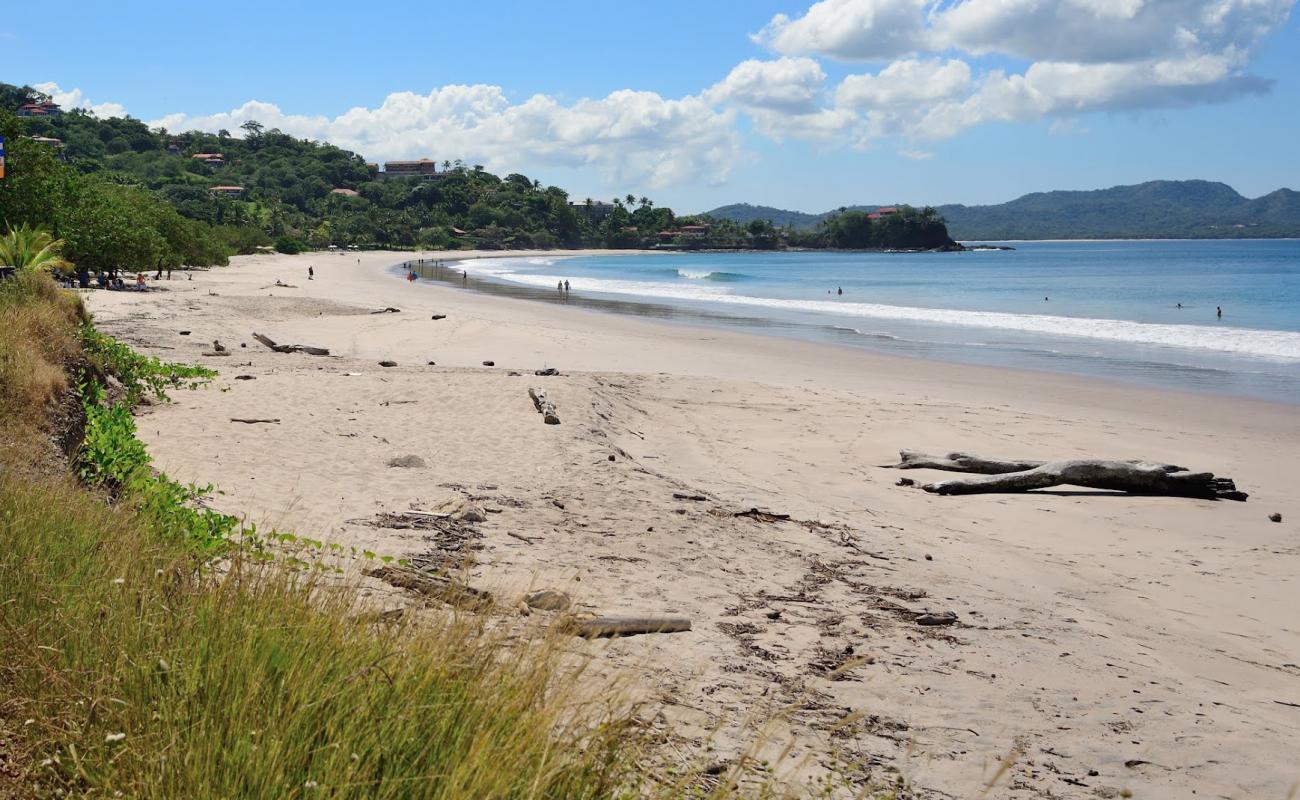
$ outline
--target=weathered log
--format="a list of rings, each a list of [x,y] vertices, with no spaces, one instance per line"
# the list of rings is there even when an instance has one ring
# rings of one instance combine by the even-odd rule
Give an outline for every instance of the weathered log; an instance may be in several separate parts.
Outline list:
[[[280,418],[230,418],[230,422],[235,422],[247,424],[280,424]]]
[[[489,607],[493,601],[489,592],[475,588],[444,575],[438,575],[403,567],[386,565],[364,571],[366,575],[377,578],[397,587],[407,589],[454,606],[480,610]]]
[[[278,344],[269,338],[261,334],[254,332],[252,335],[254,339],[276,352],[281,353],[290,353],[301,352],[316,356],[328,356],[330,353],[328,349],[304,345],[286,345]]]
[[[1020,492],[1066,485],[1136,494],[1245,501],[1249,495],[1237,490],[1233,481],[1207,472],[1192,472],[1181,466],[1149,462],[1084,459],[1053,462],[1007,461],[952,452],[942,459],[902,450],[900,468],[927,468],[980,473],[983,477],[935,482],[923,485],[924,491],[944,495]]]
[[[385,307],[385,308],[370,312],[373,315],[377,314],[390,313],[400,313],[400,309],[393,307]]]
[[[1010,460],[992,459],[955,451],[942,456],[934,456],[911,450],[900,450],[900,463],[891,466],[898,469],[928,469],[985,474],[999,474],[1029,470],[1041,466],[1047,462],[1034,460]]]
[[[534,404],[537,411],[543,415],[544,423],[550,425],[556,425],[561,423],[554,403],[548,400],[545,391],[541,391],[533,388],[529,388],[528,393]]]
[[[592,618],[572,620],[569,624],[570,628],[575,635],[585,638],[602,638],[653,633],[667,633],[691,631],[691,620],[686,616],[632,616],[626,617],[604,616]]]

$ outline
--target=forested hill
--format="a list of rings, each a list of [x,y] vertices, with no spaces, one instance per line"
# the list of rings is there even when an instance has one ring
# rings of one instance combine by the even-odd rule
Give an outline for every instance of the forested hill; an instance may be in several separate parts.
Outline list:
[[[1300,236],[1300,193],[1285,188],[1253,200],[1244,197],[1226,184],[1206,181],[1154,181],[1140,184],[1093,191],[1058,191],[1030,194],[1001,205],[981,206],[950,205],[939,208],[958,238],[979,239],[1110,238],[1239,238]]]
[[[0,134],[9,140],[7,179],[0,181],[0,233],[22,224],[43,229],[65,241],[67,257],[80,267],[113,269],[222,263],[227,256],[272,246],[284,252],[331,246],[444,249],[573,248],[592,247],[676,249],[680,250],[810,248],[932,249],[953,247],[936,210],[899,207],[887,215],[855,213],[830,216],[814,230],[798,231],[756,219],[745,224],[702,216],[680,216],[647,198],[627,194],[608,201],[577,198],[517,172],[501,177],[442,153],[380,171],[359,155],[325,143],[304,140],[250,121],[235,132],[169,132],[130,118],[100,118],[77,109],[61,110],[37,90],[0,83]]]
[[[1300,236],[1300,193],[1286,188],[1252,200],[1244,197],[1224,183],[1193,181],[1157,181],[1093,191],[1057,191],[1029,194],[1004,204],[979,206],[943,205],[936,210],[946,220],[950,234],[957,240],[1051,239],[1064,238],[1259,238]],[[835,212],[812,214],[738,203],[716,209],[707,214],[744,223],[758,218],[801,228],[813,228]],[[853,206],[848,210],[869,209],[875,206]]]

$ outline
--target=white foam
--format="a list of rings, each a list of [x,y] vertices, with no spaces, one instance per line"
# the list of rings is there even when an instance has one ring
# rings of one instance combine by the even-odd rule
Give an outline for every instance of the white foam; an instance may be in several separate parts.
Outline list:
[[[1225,326],[1149,323],[1121,320],[899,306],[851,302],[768,298],[732,294],[715,283],[685,284],[578,277],[569,279],[574,290],[661,298],[879,319],[945,324],[980,329],[1007,330],[1141,344],[1217,351],[1288,360],[1300,360],[1300,332],[1250,329]],[[565,277],[554,275],[523,274],[494,269],[492,274],[504,280],[539,287],[552,287]]]
[[[677,269],[677,274],[681,277],[689,279],[706,279],[712,276],[714,273],[710,271],[694,271],[681,269]]]

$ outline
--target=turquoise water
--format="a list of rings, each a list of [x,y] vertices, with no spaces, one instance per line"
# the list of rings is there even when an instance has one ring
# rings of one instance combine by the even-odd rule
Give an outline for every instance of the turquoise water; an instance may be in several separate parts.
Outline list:
[[[1300,403],[1300,241],[1013,242],[1014,251],[905,254],[832,252],[667,254],[487,259],[462,264],[473,277],[554,294],[557,281],[570,281],[572,302],[606,300],[608,307],[635,312],[641,303],[662,316],[694,317],[716,324],[737,324],[778,334],[846,344],[893,354],[1100,376],[1171,388],[1218,392]]]

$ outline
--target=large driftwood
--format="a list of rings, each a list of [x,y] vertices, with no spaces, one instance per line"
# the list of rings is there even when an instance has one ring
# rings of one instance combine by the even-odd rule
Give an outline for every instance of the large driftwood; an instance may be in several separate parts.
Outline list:
[[[570,623],[570,628],[575,635],[585,638],[601,638],[653,633],[667,633],[691,631],[691,620],[686,616],[668,616],[658,617],[648,616],[608,617],[576,619]]]
[[[945,495],[1020,492],[1067,485],[1137,494],[1245,501],[1249,495],[1237,490],[1233,481],[1207,472],[1192,472],[1183,467],[1162,463],[1084,459],[1051,462],[998,460],[961,453],[951,453],[943,457],[930,456],[912,451],[901,451],[899,468],[924,468],[979,473],[985,477],[942,481],[922,485],[926,492]]]
[[[1028,470],[1044,465],[1045,461],[991,459],[971,454],[959,452],[949,453],[943,456],[934,456],[911,450],[900,450],[900,463],[891,466],[900,469],[928,469],[985,474],[998,474]]]
[[[561,423],[554,403],[548,400],[546,392],[529,387],[528,393],[534,404],[537,411],[543,415],[544,423],[550,425],[556,425]]]
[[[491,593],[477,589],[443,575],[438,575],[403,567],[396,567],[387,565],[364,571],[366,575],[377,578],[399,588],[404,588],[455,606],[481,610],[490,606],[492,602]]]
[[[329,349],[297,344],[291,345],[278,344],[269,338],[261,334],[254,332],[252,335],[254,339],[276,352],[281,353],[290,353],[301,352],[316,356],[327,356],[330,354]]]

